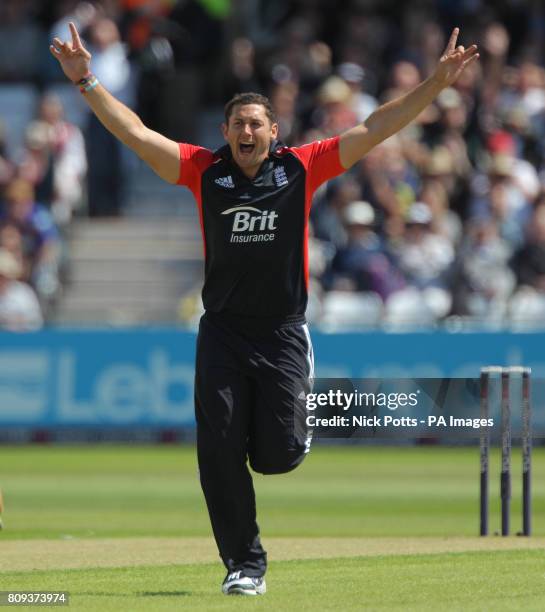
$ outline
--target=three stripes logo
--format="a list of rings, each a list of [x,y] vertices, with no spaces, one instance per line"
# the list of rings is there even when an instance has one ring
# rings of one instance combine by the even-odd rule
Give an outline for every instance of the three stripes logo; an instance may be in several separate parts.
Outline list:
[[[222,187],[229,189],[233,189],[235,186],[231,175],[226,176],[228,177],[222,177],[215,179],[215,183]]]

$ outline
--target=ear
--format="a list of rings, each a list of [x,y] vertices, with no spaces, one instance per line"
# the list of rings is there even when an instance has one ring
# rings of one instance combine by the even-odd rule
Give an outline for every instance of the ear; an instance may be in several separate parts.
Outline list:
[[[278,125],[277,123],[273,123],[271,126],[271,135],[273,139],[277,139],[278,135]]]
[[[227,135],[228,131],[228,127],[226,123],[222,123],[221,126],[221,128],[224,139],[225,140],[227,141],[228,139]]]

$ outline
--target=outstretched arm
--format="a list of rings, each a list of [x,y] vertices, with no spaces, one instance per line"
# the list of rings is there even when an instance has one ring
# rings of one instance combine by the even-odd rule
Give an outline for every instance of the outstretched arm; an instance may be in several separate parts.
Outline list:
[[[180,161],[179,148],[177,143],[146,127],[135,113],[109,93],[105,88],[95,82],[90,70],[91,55],[83,45],[74,23],[69,24],[72,37],[72,41],[63,42],[56,37],[50,47],[51,53],[59,62],[65,74],[76,86],[79,84],[86,102],[104,126],[116,137],[130,148],[142,159],[162,178],[171,183],[176,183],[179,177]]]
[[[430,104],[444,88],[452,84],[469,64],[478,58],[477,46],[473,45],[466,49],[462,46],[456,46],[459,29],[455,28],[452,33],[448,44],[433,75],[421,83],[414,89],[400,98],[389,102],[381,106],[363,123],[349,130],[341,135],[339,147],[340,160],[343,167],[347,169],[367,154],[373,147],[399,131],[417,117],[424,108]]]

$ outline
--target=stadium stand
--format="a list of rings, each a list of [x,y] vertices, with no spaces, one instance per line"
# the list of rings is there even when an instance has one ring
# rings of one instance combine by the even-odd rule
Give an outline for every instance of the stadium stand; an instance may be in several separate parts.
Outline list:
[[[276,107],[283,140],[292,145],[332,135],[366,118],[378,105],[405,92],[431,73],[453,23],[460,26],[465,36],[480,43],[481,59],[404,131],[376,148],[348,173],[317,192],[311,219],[311,289],[309,320],[332,330],[383,325],[387,328],[488,324],[536,327],[545,324],[543,242],[540,229],[545,207],[545,97],[544,42],[535,24],[545,24],[545,11],[539,2],[496,3],[490,0],[451,4],[436,0],[426,0],[406,11],[394,2],[346,2],[282,0],[273,3],[206,2],[199,0],[157,2],[143,10],[144,3],[124,0],[51,2],[5,0],[0,9],[0,30],[20,33],[31,46],[44,45],[37,58],[23,52],[20,74],[12,61],[0,62],[0,185],[3,217],[9,183],[22,174],[33,183],[37,203],[52,212],[61,241],[57,284],[41,286],[30,269],[24,278],[38,293],[46,322],[131,322],[172,321],[193,324],[201,306],[195,291],[203,272],[196,211],[187,191],[161,183],[133,155],[118,147],[88,113],[79,93],[67,82],[46,51],[49,36],[62,33],[70,18],[76,22],[93,51],[104,82],[140,114],[147,124],[171,137],[215,148],[220,144],[221,105],[236,91],[256,89],[268,94]],[[39,104],[44,92],[59,96],[67,123],[83,131],[88,178],[81,177],[81,196],[70,203],[70,214],[59,216],[53,187],[58,151],[40,126]],[[363,225],[349,212],[363,202],[373,213]],[[13,226],[0,234],[17,251]],[[109,56],[118,68],[110,71]]]

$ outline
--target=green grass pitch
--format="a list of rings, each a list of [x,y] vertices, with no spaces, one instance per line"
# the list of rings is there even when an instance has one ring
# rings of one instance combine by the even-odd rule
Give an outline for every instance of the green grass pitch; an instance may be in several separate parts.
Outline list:
[[[208,518],[198,481],[195,450],[191,447],[115,446],[51,447],[0,447],[0,485],[5,497],[4,530],[0,532],[0,590],[65,590],[71,593],[70,610],[228,610],[254,608],[275,610],[545,610],[545,451],[541,448],[534,449],[534,537],[478,538],[478,448],[339,446],[316,446],[299,469],[285,476],[254,476],[262,537],[270,559],[267,596],[255,598],[226,598],[218,590],[224,573],[211,538]],[[491,464],[491,530],[499,529],[499,455],[493,452]],[[520,454],[513,452],[512,533],[520,529]]]

